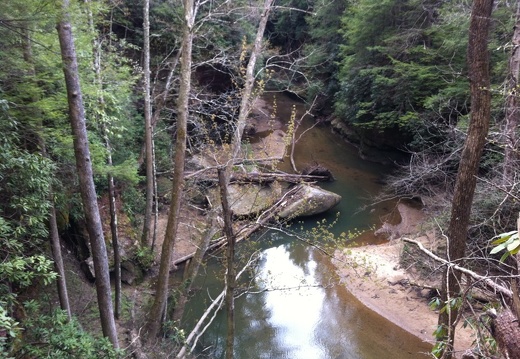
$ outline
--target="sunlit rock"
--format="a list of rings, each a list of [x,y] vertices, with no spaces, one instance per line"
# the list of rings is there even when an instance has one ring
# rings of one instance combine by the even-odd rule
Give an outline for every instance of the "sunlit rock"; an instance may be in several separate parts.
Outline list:
[[[325,212],[338,204],[342,198],[340,195],[334,193],[320,188],[307,185],[298,185],[302,188],[289,198],[287,198],[287,202],[283,204],[283,208],[278,215],[281,218],[294,218],[302,216],[310,216]]]

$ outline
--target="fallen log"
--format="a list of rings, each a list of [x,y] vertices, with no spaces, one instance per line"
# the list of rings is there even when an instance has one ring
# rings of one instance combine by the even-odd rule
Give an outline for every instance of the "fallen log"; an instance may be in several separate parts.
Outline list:
[[[276,181],[280,181],[292,183],[310,182],[319,181],[328,181],[330,177],[319,175],[305,175],[299,174],[277,173],[245,173],[243,174],[236,174],[231,176],[230,182],[240,183],[243,182],[247,183],[251,182],[258,183],[268,183]]]
[[[271,183],[276,181],[280,181],[294,184],[304,182],[330,181],[330,176],[314,175],[293,174],[285,173],[265,173],[257,172],[255,173],[236,173],[231,176],[230,183]],[[217,183],[218,179],[216,174],[216,170],[208,169],[203,171],[187,172],[185,178],[192,178],[196,177],[198,180]]]

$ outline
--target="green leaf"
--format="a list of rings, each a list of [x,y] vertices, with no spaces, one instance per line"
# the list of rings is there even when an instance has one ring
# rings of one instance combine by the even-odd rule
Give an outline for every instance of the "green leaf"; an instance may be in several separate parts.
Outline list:
[[[495,254],[501,251],[506,248],[506,245],[503,243],[493,248],[490,252],[490,254]]]
[[[520,240],[517,239],[515,240],[507,246],[507,251],[511,252],[520,246]]]
[[[506,241],[512,236],[515,234],[518,236],[518,231],[510,231],[512,232],[503,233],[496,236],[491,239],[496,238],[498,238],[490,244],[494,245],[500,244]]]
[[[506,251],[502,257],[500,258],[500,262],[504,262],[509,256],[511,253],[507,251]]]

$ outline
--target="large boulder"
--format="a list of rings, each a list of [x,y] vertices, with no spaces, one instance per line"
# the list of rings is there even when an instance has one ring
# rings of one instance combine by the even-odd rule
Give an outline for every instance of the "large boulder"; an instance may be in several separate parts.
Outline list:
[[[302,216],[310,216],[325,212],[338,204],[342,198],[341,196],[332,192],[316,187],[304,184],[301,184],[299,190],[292,195],[283,206],[283,209],[278,213],[278,217],[290,219]]]

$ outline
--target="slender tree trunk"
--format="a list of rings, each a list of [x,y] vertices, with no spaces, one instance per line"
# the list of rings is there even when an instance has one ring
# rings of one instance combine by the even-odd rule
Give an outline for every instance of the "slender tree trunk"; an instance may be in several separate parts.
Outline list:
[[[146,325],[148,340],[150,341],[158,335],[166,306],[168,293],[169,275],[172,263],[173,249],[179,223],[179,213],[184,184],[184,172],[187,132],[188,108],[191,85],[191,73],[193,33],[193,28],[195,17],[194,0],[184,0],[184,15],[185,22],[183,26],[183,38],[182,47],[183,51],[181,59],[181,80],[177,105],[178,110],[177,125],[177,133],[175,149],[175,160],[172,184],[172,192],[170,209],[165,236],[162,249],[158,280],[156,288],[155,299]]]
[[[114,255],[114,274],[115,288],[114,315],[115,319],[119,319],[120,315],[121,299],[121,259],[119,247],[119,241],[117,227],[117,220],[116,197],[114,178],[110,172],[107,176],[110,217],[110,225],[113,251]],[[97,101],[101,112],[106,110],[105,101],[103,93],[103,82],[101,68],[101,61],[102,49],[100,39],[93,40],[93,65],[95,72],[99,95]],[[113,168],[112,153],[112,148],[109,137],[108,124],[97,114],[97,120],[99,124],[101,133],[103,137],[107,151],[107,163],[110,168]],[[90,4],[89,0],[84,1],[89,7],[89,24],[92,32],[96,31],[94,24],[92,12],[90,10]]]
[[[245,77],[245,83],[241,93],[241,100],[238,117],[228,160],[224,168],[218,169],[220,192],[223,210],[224,222],[224,229],[227,239],[227,249],[226,256],[227,260],[226,291],[227,322],[226,359],[232,359],[234,354],[233,348],[234,344],[234,294],[236,278],[235,279],[234,261],[235,245],[236,239],[232,227],[232,216],[227,197],[227,189],[229,184],[233,163],[239,156],[244,129],[251,109],[253,100],[252,92],[255,79],[254,72],[257,58],[261,52],[265,30],[271,9],[274,0],[265,0],[260,19],[253,47],[246,70]]]
[[[246,70],[244,87],[241,92],[241,100],[236,127],[234,133],[231,154],[231,159],[233,160],[237,158],[241,147],[241,142],[244,130],[247,122],[247,118],[251,110],[253,101],[252,94],[255,78],[254,71],[257,59],[261,52],[264,34],[271,9],[274,0],[265,0],[253,47]]]
[[[149,5],[149,0],[144,0],[143,13],[144,21],[143,25],[144,37],[144,45],[143,49],[144,57],[144,62],[143,66],[144,72],[144,106],[145,128],[145,137],[146,181],[146,202],[142,236],[141,240],[142,246],[148,246],[151,229],[153,207],[154,185],[153,156],[152,119],[152,115],[150,93],[150,42]]]
[[[68,318],[70,322],[71,316],[71,312],[66,282],[65,272],[61,250],[61,246],[60,241],[56,219],[56,213],[55,208],[53,203],[50,209],[49,223],[51,246],[54,260],[55,268],[58,275],[57,282],[57,286],[60,304],[60,308],[67,313]]]
[[[56,212],[54,204],[54,198],[50,194],[50,201],[52,204],[49,213],[49,230],[52,254],[54,261],[54,266],[57,273],[57,288],[60,304],[60,308],[67,313],[68,320],[71,321],[71,312],[67,287],[60,240],[56,218]],[[29,65],[29,73],[33,81],[36,74],[32,49],[30,33],[29,29],[24,26],[21,29],[24,61]],[[43,126],[41,120],[38,120],[36,128],[34,132],[36,137],[39,149],[43,157],[48,158],[45,142],[42,136],[42,132]],[[34,103],[39,100],[39,96],[34,96],[32,100]],[[34,118],[41,118],[39,115]]]
[[[519,89],[520,61],[520,2],[517,2],[516,19],[512,41],[512,50],[509,62],[509,74],[507,86],[505,125],[504,133],[505,143],[503,169],[503,185],[510,189],[514,182],[514,177],[519,167],[520,153],[518,133],[520,122],[520,93]]]
[[[227,313],[226,359],[232,359],[234,355],[234,334],[235,330],[234,317],[234,295],[236,284],[235,270],[234,265],[236,237],[233,230],[232,213],[228,200],[228,190],[225,172],[224,168],[219,168],[218,173],[220,193],[224,222],[224,232],[227,238],[226,259],[227,264],[226,283],[226,293],[225,298]]]
[[[153,211],[154,217],[153,232],[152,239],[151,248],[152,254],[155,250],[155,245],[157,237],[158,223],[159,211],[159,207],[157,183],[157,171],[155,159],[155,144],[152,140],[152,147],[153,169],[152,173],[153,183],[154,203],[155,211]],[[152,127],[153,130],[153,124]]]
[[[69,106],[69,114],[72,131],[74,138],[74,148],[80,188],[86,222],[91,244],[92,254],[96,276],[96,289],[102,329],[104,336],[108,337],[115,348],[119,348],[116,328],[113,313],[109,272],[108,260],[95,189],[89,147],[84,110],[79,78],[75,47],[68,11],[69,7],[69,0],[63,0],[63,13],[57,25],[59,39]]]
[[[447,257],[450,262],[455,262],[460,265],[465,253],[469,222],[472,202],[476,185],[476,176],[478,172],[479,164],[489,126],[490,116],[490,104],[491,100],[488,43],[488,36],[490,25],[493,0],[474,0],[470,21],[468,51],[468,60],[471,100],[471,119],[458,170],[448,231],[448,240]],[[439,315],[439,325],[444,328],[444,333],[437,341],[444,343],[445,347],[441,357],[447,359],[451,359],[453,350],[455,329],[454,324],[458,313],[457,308],[449,308],[449,310],[442,311]],[[451,299],[459,297],[461,273],[453,270],[448,266],[443,278],[442,297],[443,303],[449,306]]]
[[[116,201],[116,194],[114,180],[113,176],[109,173],[108,178],[109,196],[110,218],[110,223],[112,242],[114,257],[114,270],[115,292],[115,298],[114,315],[115,319],[119,319],[121,311],[121,294],[122,290],[121,285],[121,258],[119,246],[118,227]],[[112,158],[109,149],[109,166],[112,166]]]

